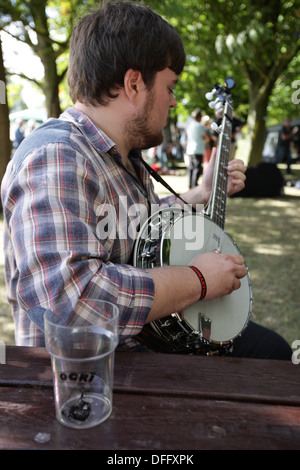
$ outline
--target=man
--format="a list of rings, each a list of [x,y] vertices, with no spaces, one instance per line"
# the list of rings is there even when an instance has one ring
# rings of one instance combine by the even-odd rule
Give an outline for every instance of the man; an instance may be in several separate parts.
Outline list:
[[[126,1],[109,3],[79,21],[72,35],[68,78],[70,91],[75,106],[65,111],[59,119],[50,120],[32,133],[19,148],[8,168],[3,182],[2,197],[6,223],[8,230],[5,240],[7,289],[16,325],[16,342],[21,345],[44,346],[43,315],[48,307],[65,323],[72,324],[80,322],[81,313],[77,309],[77,300],[92,297],[102,298],[118,305],[120,314],[120,349],[134,348],[137,343],[135,339],[145,324],[186,308],[197,301],[205,292],[194,270],[187,266],[169,266],[143,270],[132,266],[136,217],[135,207],[144,208],[144,221],[152,205],[159,203],[148,173],[142,163],[139,149],[146,149],[160,144],[163,138],[162,131],[167,122],[169,109],[176,106],[173,90],[185,63],[185,56],[181,40],[173,28],[152,11],[141,5]],[[196,255],[191,264],[203,274],[207,288],[206,299],[213,299],[227,294],[240,287],[240,279],[247,274],[241,256],[212,253]],[[183,195],[187,204],[205,203],[210,196],[214,157],[200,186]],[[244,188],[245,168],[241,161],[233,161],[228,168],[229,180],[228,189],[229,195]],[[179,202],[174,195],[165,200],[169,205]]]
[[[20,120],[17,120],[16,123],[15,136],[13,144],[13,148],[18,148],[18,147],[21,143],[25,137],[24,132],[24,121]]]
[[[196,187],[198,183],[198,180],[201,175],[203,171],[202,164],[203,156],[205,149],[205,144],[204,137],[206,133],[206,128],[202,125],[201,121],[202,115],[201,110],[197,109],[192,112],[192,120],[187,129],[187,145],[186,149],[187,161],[187,169],[189,184],[189,189]]]
[[[278,162],[286,162],[287,166],[287,174],[291,174],[291,166],[292,162],[291,151],[291,143],[293,138],[298,131],[297,127],[292,128],[291,123],[289,118],[284,120],[279,134],[277,152],[277,158]]]

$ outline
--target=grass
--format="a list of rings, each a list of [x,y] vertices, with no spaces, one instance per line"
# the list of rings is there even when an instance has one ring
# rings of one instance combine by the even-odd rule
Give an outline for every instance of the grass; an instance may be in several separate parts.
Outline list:
[[[300,189],[286,187],[284,196],[276,198],[233,198],[228,200],[226,222],[226,229],[233,238],[244,256],[249,269],[253,292],[253,320],[278,332],[291,344],[295,340],[300,338],[300,258],[299,254],[300,240]],[[14,344],[14,328],[9,307],[6,300],[6,294],[4,278],[4,256],[0,247],[0,339],[7,344]],[[183,170],[181,176],[164,176],[168,183],[178,192],[184,192],[187,188],[187,178]],[[160,184],[155,182],[156,191],[161,195],[169,194]],[[300,165],[295,165],[293,179],[300,180]],[[0,231],[4,230],[0,219]],[[280,167],[283,172],[285,167]]]
[[[300,339],[300,294],[299,285],[300,259],[298,253],[300,238],[300,217],[299,197],[291,195],[275,199],[232,199],[229,204],[227,220],[227,227],[245,257],[249,270],[252,283],[254,301],[253,312],[255,321],[276,331],[285,337],[290,344],[296,339]]]

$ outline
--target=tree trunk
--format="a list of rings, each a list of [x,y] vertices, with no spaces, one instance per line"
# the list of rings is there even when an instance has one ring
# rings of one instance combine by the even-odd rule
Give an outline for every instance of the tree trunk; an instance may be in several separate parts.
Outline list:
[[[58,88],[60,81],[57,71],[57,66],[56,61],[57,55],[53,47],[48,28],[46,10],[47,4],[47,0],[32,0],[30,3],[30,9],[34,20],[36,33],[37,33],[37,43],[35,46],[35,51],[40,58],[45,70],[44,83],[42,84],[42,88],[45,95],[47,113],[48,117],[58,117],[61,113],[58,92]]]
[[[49,55],[45,58],[44,53],[42,49],[39,54],[41,59],[44,66],[45,71],[44,82],[42,87],[45,95],[46,101],[46,105],[47,113],[48,117],[53,117],[57,118],[61,114],[61,110],[58,93],[59,83],[59,79],[57,74],[57,70],[56,66],[55,57],[50,58]]]
[[[6,90],[5,83],[5,71],[3,61],[2,49],[1,38],[0,39],[0,85],[1,89],[0,100],[0,184],[3,177],[8,163],[10,159],[11,151],[10,133],[9,118],[9,112],[8,108]]]
[[[247,162],[248,166],[252,166],[262,161],[262,154],[264,146],[266,131],[266,126],[267,108],[270,96],[275,83],[269,82],[268,86],[264,83],[252,80],[249,84],[249,110],[247,122],[248,130],[248,134],[247,138],[249,145],[249,152],[247,158]]]

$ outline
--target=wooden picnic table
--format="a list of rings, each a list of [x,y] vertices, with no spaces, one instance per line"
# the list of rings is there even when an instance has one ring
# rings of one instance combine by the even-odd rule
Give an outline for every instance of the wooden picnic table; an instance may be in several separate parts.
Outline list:
[[[126,450],[139,451],[146,450],[155,452],[164,451],[175,455],[188,451],[219,449],[300,449],[300,366],[288,361],[239,359],[227,357],[203,357],[149,353],[117,352],[115,356],[115,368],[113,410],[109,419],[96,427],[83,430],[70,429],[56,421],[50,359],[47,351],[43,348],[6,346],[6,364],[0,365],[0,449],[93,449],[110,450],[112,456],[117,456],[119,451]]]

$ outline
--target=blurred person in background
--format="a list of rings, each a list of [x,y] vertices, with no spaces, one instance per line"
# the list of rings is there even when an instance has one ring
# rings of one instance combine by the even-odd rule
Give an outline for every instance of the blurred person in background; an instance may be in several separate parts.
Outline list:
[[[197,186],[199,177],[202,175],[203,171],[202,164],[203,156],[205,149],[204,136],[207,129],[202,125],[201,120],[202,114],[200,109],[195,109],[192,114],[192,121],[188,126],[186,130],[187,141],[186,150],[186,158],[188,181],[189,188],[191,189]]]

